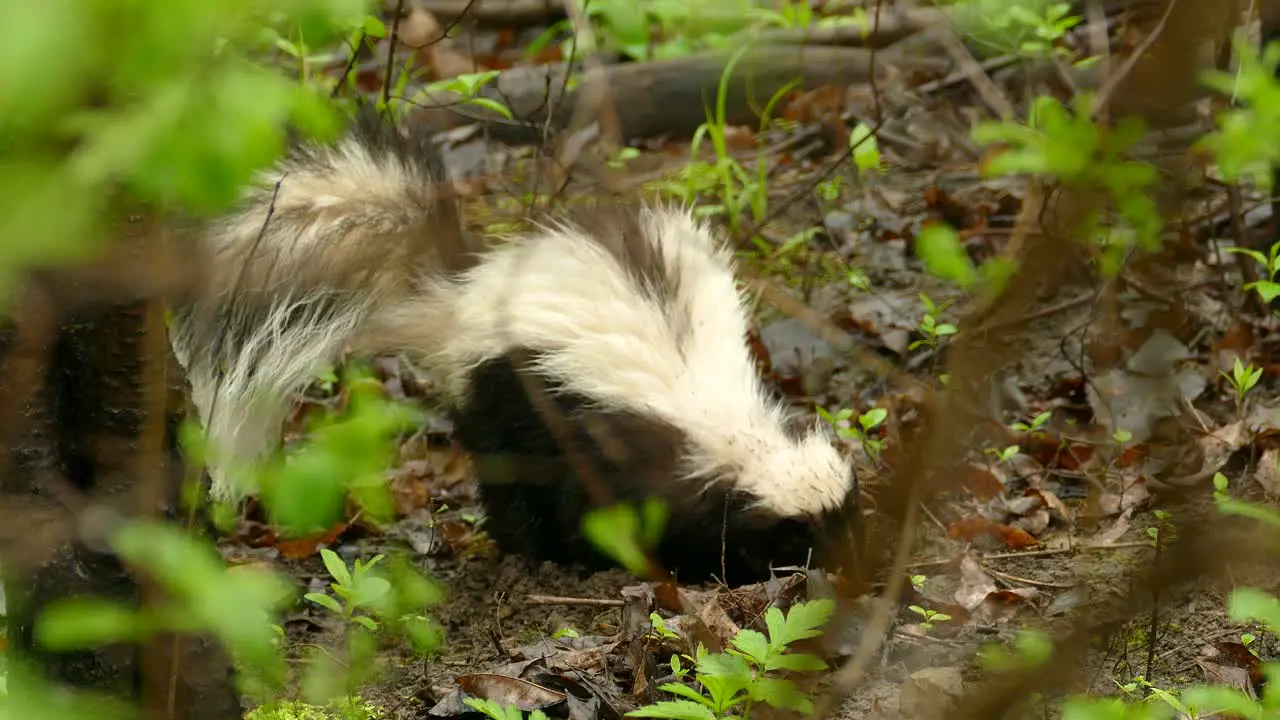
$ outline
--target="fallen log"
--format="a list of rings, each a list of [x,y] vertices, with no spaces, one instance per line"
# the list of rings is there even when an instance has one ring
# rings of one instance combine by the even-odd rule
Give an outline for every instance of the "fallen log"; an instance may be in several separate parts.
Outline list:
[[[459,95],[443,92],[418,100],[420,107],[410,114],[411,122],[425,122],[440,127],[454,127],[480,121],[495,139],[512,144],[534,142],[548,127],[553,134],[566,129],[577,112],[600,118],[606,130],[615,123],[622,141],[666,135],[688,135],[708,119],[708,109],[715,106],[717,89],[732,53],[714,52],[667,60],[606,66],[586,73],[580,85],[567,89],[568,64],[516,68],[503,72],[479,94],[504,104],[511,112],[514,121],[486,108],[462,103]],[[731,124],[757,123],[757,113],[779,89],[797,80],[801,89],[827,85],[844,86],[869,82],[872,72],[874,52],[863,48],[784,46],[762,46],[743,55],[730,76],[725,106],[726,121]],[[884,74],[884,63],[920,68],[937,62],[937,58],[889,52],[880,53],[878,75]]]
[[[534,25],[554,22],[565,17],[564,4],[559,0],[421,0],[420,7],[448,23],[464,18],[484,24],[505,25]]]

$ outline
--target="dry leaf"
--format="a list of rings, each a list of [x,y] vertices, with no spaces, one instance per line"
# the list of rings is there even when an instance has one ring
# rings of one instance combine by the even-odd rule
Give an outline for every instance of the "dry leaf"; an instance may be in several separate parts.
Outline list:
[[[551,706],[565,699],[565,694],[522,679],[491,673],[475,673],[461,676],[455,679],[459,687],[470,695],[495,701],[502,706],[514,706],[526,712]]]
[[[954,594],[954,598],[958,604],[971,611],[980,606],[989,594],[996,591],[996,584],[971,554],[967,554],[961,559],[960,568],[960,583]]]

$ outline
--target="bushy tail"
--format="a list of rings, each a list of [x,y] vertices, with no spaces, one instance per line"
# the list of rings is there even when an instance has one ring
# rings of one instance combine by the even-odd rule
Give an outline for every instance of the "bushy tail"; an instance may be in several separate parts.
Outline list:
[[[171,341],[191,383],[193,399],[205,427],[215,497],[231,498],[252,489],[237,478],[237,468],[256,460],[276,444],[292,397],[350,345],[377,345],[360,340],[371,315],[411,294],[421,277],[455,268],[467,257],[457,207],[443,162],[425,130],[397,131],[369,110],[363,110],[347,135],[333,145],[295,144],[280,162],[249,188],[235,211],[201,228],[200,240],[211,259],[207,288],[195,300],[174,308]]]

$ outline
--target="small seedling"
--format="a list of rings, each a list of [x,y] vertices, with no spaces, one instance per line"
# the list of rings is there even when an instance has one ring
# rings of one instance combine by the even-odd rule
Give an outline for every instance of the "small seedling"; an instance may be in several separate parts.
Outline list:
[[[374,557],[366,564],[357,559],[350,570],[335,552],[326,548],[321,550],[321,555],[327,570],[335,581],[329,586],[342,602],[327,594],[316,592],[306,593],[305,598],[345,618],[348,622],[357,624],[372,632],[377,630],[378,625],[374,618],[364,614],[357,614],[358,609],[376,613],[382,609],[391,589],[390,583],[384,579],[371,574],[372,568],[384,558],[381,554]]]
[[[1213,478],[1213,498],[1216,504],[1220,504],[1231,499],[1231,497],[1228,491],[1229,487],[1229,480],[1222,472],[1216,472]]]
[[[1117,683],[1118,687],[1127,694],[1150,700],[1159,700],[1173,709],[1183,717],[1198,717],[1175,693],[1155,686],[1142,675],[1137,675],[1132,682],[1123,684]]]
[[[465,705],[481,713],[491,720],[525,720],[525,714],[517,707],[513,705],[502,706],[492,699],[468,697],[462,701]],[[528,720],[547,720],[545,713],[539,709],[535,709],[528,714]]]
[[[677,633],[667,628],[664,619],[655,612],[649,615],[652,629],[648,636],[655,639],[673,639],[679,637]]]
[[[1258,653],[1252,649],[1251,645],[1255,642],[1256,637],[1253,633],[1241,633],[1240,640],[1241,644],[1255,657],[1259,657]]]
[[[640,156],[639,149],[632,147],[624,147],[617,151],[613,157],[606,163],[609,167],[617,169],[625,166],[627,162]]]
[[[987,448],[985,452],[994,457],[997,463],[1010,463],[1015,456],[1020,452],[1020,446],[1015,444],[1006,447],[1002,449],[994,448]]]
[[[565,627],[553,632],[552,639],[571,638],[577,638],[581,636],[573,627]]]
[[[683,682],[688,676],[696,664],[696,659],[687,655],[673,654],[669,662],[674,677],[679,681]],[[692,664],[686,667],[683,661],[687,661]],[[701,643],[698,648],[702,648]]]
[[[911,343],[908,347],[909,351],[921,346],[926,346],[931,349],[936,349],[940,337],[957,334],[958,329],[955,325],[939,322],[939,315],[949,307],[952,301],[948,300],[940,304],[935,304],[927,294],[920,292],[919,296],[925,307],[925,313],[919,322],[918,329],[924,337]]]
[[[1251,365],[1245,366],[1238,356],[1235,360],[1231,375],[1219,370],[1221,375],[1225,378],[1235,392],[1235,400],[1238,413],[1242,407],[1245,395],[1258,384],[1263,372],[1262,368],[1257,368]]]
[[[916,605],[911,605],[908,609],[923,619],[918,625],[926,632],[932,630],[935,624],[952,620],[952,616]]]
[[[837,436],[843,439],[855,439],[859,441],[868,457],[874,460],[878,458],[883,448],[883,441],[870,435],[870,431],[881,425],[887,419],[888,411],[882,408],[872,408],[856,418],[856,425],[853,421],[853,409],[843,408],[833,413],[824,408],[819,407],[817,411],[820,417],[831,426]]]
[[[849,138],[849,144],[855,165],[860,172],[875,171],[882,172],[881,157],[876,138],[871,127],[864,123],[859,123],[851,130]]]
[[[1245,255],[1251,258],[1266,271],[1266,279],[1245,284],[1241,288],[1246,291],[1253,290],[1263,302],[1268,304],[1280,295],[1280,283],[1276,282],[1276,276],[1280,269],[1280,241],[1271,246],[1267,255],[1249,248],[1237,247],[1226,248],[1226,252]]]
[[[483,71],[485,72],[463,74],[429,84],[416,93],[410,103],[415,105],[428,104],[437,93],[451,93],[457,96],[459,103],[474,105],[494,112],[511,121],[514,117],[510,109],[497,100],[479,95],[480,91],[495,78],[499,75],[499,71]]]
[[[1147,534],[1151,541],[1152,547],[1166,546],[1175,539],[1176,534],[1175,529],[1171,521],[1171,513],[1163,510],[1155,510],[1153,513],[1157,522],[1156,525],[1147,528]]]
[[[927,579],[926,575],[919,574],[910,576],[910,581],[912,586],[916,592],[922,592]]]
[[[1047,411],[1034,417],[1029,424],[1019,421],[1013,423],[1009,426],[1014,431],[1028,434],[1032,437],[1044,437],[1043,427],[1052,416],[1052,411]]]

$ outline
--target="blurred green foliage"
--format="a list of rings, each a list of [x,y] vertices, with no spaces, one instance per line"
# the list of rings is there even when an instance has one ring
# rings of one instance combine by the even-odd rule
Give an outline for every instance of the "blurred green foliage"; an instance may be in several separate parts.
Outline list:
[[[198,215],[219,211],[233,201],[238,188],[282,150],[286,123],[293,123],[306,135],[321,137],[338,131],[337,117],[325,95],[270,66],[277,35],[304,36],[312,46],[346,36],[351,26],[362,26],[368,9],[365,0],[53,0],[0,3],[0,24],[7,36],[0,48],[0,290],[11,290],[13,277],[25,267],[77,258],[109,238],[122,199],[146,206],[176,208]]]

